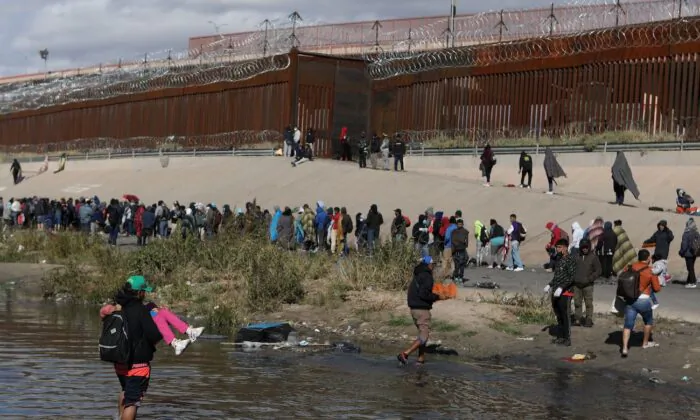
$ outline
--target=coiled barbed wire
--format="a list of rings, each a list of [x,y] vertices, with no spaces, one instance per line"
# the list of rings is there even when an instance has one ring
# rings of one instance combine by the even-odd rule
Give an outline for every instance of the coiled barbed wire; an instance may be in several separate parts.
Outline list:
[[[97,100],[126,94],[227,81],[232,82],[287,68],[290,64],[287,54],[293,44],[305,51],[321,52],[343,56],[362,56],[368,61],[369,73],[373,79],[382,79],[439,68],[485,65],[517,61],[531,51],[539,58],[567,55],[610,48],[603,43],[609,31],[614,30],[617,38],[613,44],[619,46],[622,38],[637,43],[636,33],[641,30],[653,35],[659,32],[673,31],[673,23],[658,22],[661,26],[658,30],[648,27],[642,29],[619,26],[667,20],[674,17],[696,15],[700,10],[700,0],[648,0],[619,3],[596,0],[579,0],[563,6],[526,10],[500,11],[457,16],[453,30],[446,33],[448,19],[432,17],[384,21],[379,29],[371,22],[319,25],[317,21],[293,26],[289,19],[268,20],[264,26],[252,32],[204,37],[192,49],[177,53],[165,50],[145,54],[139,59],[118,61],[84,69],[28,77],[22,82],[0,84],[0,114],[82,101]],[[496,47],[477,47],[481,44],[497,42],[504,41]],[[565,34],[576,39],[569,42],[560,41]],[[695,39],[679,35],[676,42]],[[452,44],[455,48],[441,49]]]
[[[39,144],[27,144],[2,146],[3,153],[10,154],[34,154],[55,153],[73,151],[73,152],[100,151],[116,153],[138,150],[163,150],[167,151],[188,150],[226,150],[254,144],[258,147],[267,145],[271,147],[282,143],[283,136],[280,132],[273,130],[254,131],[249,129],[230,132],[191,136],[167,136],[163,137],[149,136],[126,138],[97,138],[79,139],[66,142]]]
[[[400,58],[379,58],[368,65],[369,76],[376,81],[407,74],[418,73],[441,68],[484,66],[528,60],[570,56],[588,52],[598,52],[623,47],[627,48],[661,46],[700,41],[700,18],[685,19],[590,31],[580,35],[533,39],[478,46],[452,48],[425,52]]]
[[[287,69],[291,62],[287,54],[273,56],[238,62],[203,62],[199,64],[179,62],[168,66],[120,71],[48,80],[44,82],[33,82],[19,89],[11,85],[0,85],[0,112],[7,113],[77,102],[111,98],[117,96],[170,88],[203,85],[220,82],[233,82],[248,79],[265,73]]]

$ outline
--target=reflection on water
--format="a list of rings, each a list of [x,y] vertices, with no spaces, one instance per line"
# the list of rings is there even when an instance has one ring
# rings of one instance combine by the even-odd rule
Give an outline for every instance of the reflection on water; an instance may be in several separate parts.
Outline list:
[[[321,418],[384,419],[407,418],[511,418],[515,416],[536,419],[567,418],[667,418],[700,416],[696,405],[697,391],[648,384],[640,379],[623,378],[607,373],[582,373],[577,365],[543,369],[481,364],[456,364],[443,359],[434,359],[424,368],[397,369],[393,358],[394,348],[383,349],[384,355],[321,354],[303,355],[278,352],[250,353],[231,352],[217,342],[200,340],[176,359],[168,347],[159,348],[154,365],[151,387],[141,414],[150,418]],[[70,307],[47,304],[13,302],[5,298],[0,308],[0,329],[3,341],[0,351],[0,417],[55,416],[66,418],[108,418],[114,414],[118,383],[110,365],[99,361],[97,354],[99,323],[96,308]]]

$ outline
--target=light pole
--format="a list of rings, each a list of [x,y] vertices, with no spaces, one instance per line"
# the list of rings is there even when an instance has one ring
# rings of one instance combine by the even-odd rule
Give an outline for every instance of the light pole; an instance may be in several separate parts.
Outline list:
[[[39,54],[40,58],[44,61],[45,71],[45,72],[49,71],[47,69],[47,62],[49,55],[49,50],[45,48],[46,49],[40,50],[39,49]]]

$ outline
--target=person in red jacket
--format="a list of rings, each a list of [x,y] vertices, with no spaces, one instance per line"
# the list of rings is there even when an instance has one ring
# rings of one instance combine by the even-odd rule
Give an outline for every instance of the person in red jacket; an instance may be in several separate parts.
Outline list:
[[[548,222],[545,228],[551,232],[551,239],[545,248],[549,256],[549,262],[543,265],[547,272],[552,272],[554,268],[556,261],[556,252],[555,245],[560,239],[565,238],[568,240],[568,235],[565,231],[558,227],[555,222]]]
[[[145,212],[145,208],[143,204],[139,204],[139,205],[134,216],[134,225],[136,233],[137,239],[137,246],[142,246],[144,242],[143,239],[143,213]]]

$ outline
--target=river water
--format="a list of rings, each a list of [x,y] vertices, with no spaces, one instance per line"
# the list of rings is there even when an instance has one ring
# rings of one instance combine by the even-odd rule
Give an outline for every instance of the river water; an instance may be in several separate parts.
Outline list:
[[[150,388],[139,415],[150,419],[240,418],[259,419],[309,418],[359,419],[445,418],[450,419],[526,418],[531,419],[574,418],[700,418],[697,400],[700,395],[696,389],[651,384],[640,378],[624,377],[604,372],[581,372],[581,365],[548,368],[456,363],[444,358],[434,358],[423,368],[398,368],[393,357],[397,348],[371,349],[360,354],[325,353],[303,354],[275,351],[247,353],[234,351],[217,341],[200,339],[177,359],[168,347],[160,347],[156,355]],[[99,361],[96,353],[100,324],[96,308],[14,300],[9,292],[0,294],[0,330],[3,334],[0,349],[0,418],[112,418],[116,412],[117,380],[110,365]]]

